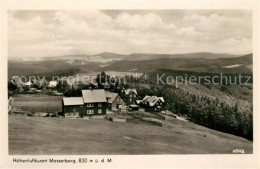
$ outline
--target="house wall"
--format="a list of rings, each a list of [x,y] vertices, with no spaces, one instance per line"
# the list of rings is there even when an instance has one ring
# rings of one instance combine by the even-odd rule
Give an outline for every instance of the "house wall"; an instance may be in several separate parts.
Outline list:
[[[118,95],[117,96],[113,102],[111,104],[111,109],[109,110],[114,110],[118,109],[117,106],[119,104],[123,106],[125,106],[125,103],[122,98]]]
[[[94,107],[87,107],[87,104],[81,105],[67,106],[63,106],[63,112],[65,117],[66,117],[66,113],[71,113],[78,112],[80,117],[88,116],[99,115],[105,115],[106,113],[106,103],[104,102],[105,103],[101,103],[101,107],[98,106],[98,103],[93,103]],[[88,115],[87,110],[93,110],[93,114],[89,114]],[[100,114],[98,110],[102,111],[101,112]]]
[[[80,115],[85,112],[85,110],[84,105],[75,105],[71,106],[63,106],[63,112],[65,117],[68,115],[66,114],[78,113],[78,115]]]
[[[110,110],[112,110],[112,103],[107,103],[107,108]]]
[[[132,91],[131,90],[127,96],[126,94],[127,104],[129,105],[135,103],[135,102],[137,98],[136,94]]]
[[[129,107],[133,110],[131,111],[139,111],[139,107]]]
[[[149,105],[148,101],[147,104],[144,105],[145,109],[148,111],[161,111],[163,109],[164,105],[164,103],[160,100],[158,100],[154,106],[149,106]],[[157,106],[161,106],[163,108],[158,109]]]
[[[65,113],[65,117],[68,118],[79,118],[80,116],[79,117],[79,112],[73,112],[69,113]]]

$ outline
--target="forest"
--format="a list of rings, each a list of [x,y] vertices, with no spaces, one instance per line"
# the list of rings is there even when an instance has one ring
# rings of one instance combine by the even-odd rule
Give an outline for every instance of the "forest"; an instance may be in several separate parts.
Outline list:
[[[159,85],[155,83],[156,74],[164,72],[169,73],[180,76],[189,76],[193,75],[198,76],[206,74],[212,76],[214,75],[209,73],[204,73],[184,71],[167,70],[165,71],[161,70],[150,75],[149,80],[137,79],[130,77],[128,79],[128,86],[137,88],[138,93],[140,98],[142,98],[146,95],[152,95],[161,96],[165,98],[166,104],[165,109],[169,110],[174,113],[187,116],[189,120],[195,123],[220,131],[243,137],[253,141],[253,105],[246,109],[240,109],[238,103],[231,105],[219,100],[218,98],[214,99],[204,96],[203,95],[203,90],[201,95],[196,95],[191,92],[182,90],[173,85]],[[252,86],[245,86],[239,87],[235,85],[227,84],[222,85],[206,85],[206,87],[210,88],[212,87],[219,88],[219,92],[224,92],[230,94],[237,99],[242,101],[246,100],[252,102]],[[229,74],[233,77],[238,76],[238,74]],[[253,75],[247,74],[248,77]],[[252,80],[248,82],[252,84]]]

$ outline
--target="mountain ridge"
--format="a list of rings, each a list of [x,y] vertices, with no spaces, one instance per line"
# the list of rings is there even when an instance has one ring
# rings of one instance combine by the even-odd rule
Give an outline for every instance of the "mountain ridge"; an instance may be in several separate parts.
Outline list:
[[[244,56],[242,55],[238,55],[227,53],[218,53],[204,52],[184,53],[167,54],[149,53],[139,53],[121,54],[109,52],[102,52],[104,53],[92,54],[94,55],[84,54],[66,55],[58,56],[38,57],[23,57],[25,58],[19,57],[9,57],[8,61],[9,60],[13,60],[12,61],[16,60],[23,61],[34,61],[55,60],[70,60],[81,59],[88,60],[88,58],[99,57],[101,57],[101,59],[106,59],[127,60],[147,60],[163,58],[205,58],[209,59],[222,58],[226,58]]]

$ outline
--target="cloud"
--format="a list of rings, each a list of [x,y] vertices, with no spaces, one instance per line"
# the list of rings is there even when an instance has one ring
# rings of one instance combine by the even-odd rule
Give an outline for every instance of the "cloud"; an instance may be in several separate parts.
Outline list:
[[[115,24],[119,26],[118,27],[129,29],[144,30],[148,31],[152,29],[153,30],[161,30],[176,29],[176,27],[174,24],[170,24],[168,25],[164,24],[162,20],[159,16],[152,13],[147,14],[143,15],[131,15],[127,13],[122,13],[118,15],[115,20]]]
[[[239,52],[251,53],[252,51],[252,39],[250,39],[243,37],[244,38],[237,39],[231,38],[222,40],[217,43],[217,45],[222,46],[226,48],[231,52],[233,50],[235,50]]]
[[[196,31],[197,30],[193,27],[183,27],[185,28],[180,28],[177,33],[178,35],[185,36],[190,36],[188,37],[200,35],[200,33]]]
[[[246,14],[246,16],[242,15],[225,16],[220,14],[214,13],[210,14],[206,16],[197,14],[190,15],[185,17],[185,20],[191,24],[199,31],[205,33],[203,34],[215,41],[217,40],[231,38],[241,38],[243,37],[252,38],[252,30],[250,30],[252,27],[252,18],[250,14]]]
[[[250,21],[251,17],[250,13],[242,13],[238,11],[226,13],[213,11],[213,13],[208,12],[204,14],[197,11],[190,13],[172,10],[165,12],[139,10],[134,12],[126,11],[106,11],[89,10],[85,11],[10,11],[8,17],[8,28],[9,56],[26,57],[39,57],[59,55],[88,54],[93,54],[103,52],[134,53],[136,52],[163,53],[182,53],[202,51],[240,53],[250,52],[252,44],[252,25]],[[244,38],[248,40],[240,41]],[[240,45],[240,49],[235,48]]]

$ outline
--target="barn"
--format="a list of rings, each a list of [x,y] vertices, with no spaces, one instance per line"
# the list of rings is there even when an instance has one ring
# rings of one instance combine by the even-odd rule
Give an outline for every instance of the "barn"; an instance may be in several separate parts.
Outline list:
[[[119,95],[120,94],[116,93],[106,91],[105,93],[106,93],[107,102],[107,106],[109,110],[117,110],[121,108],[123,106],[125,106],[125,102],[123,100]]]

